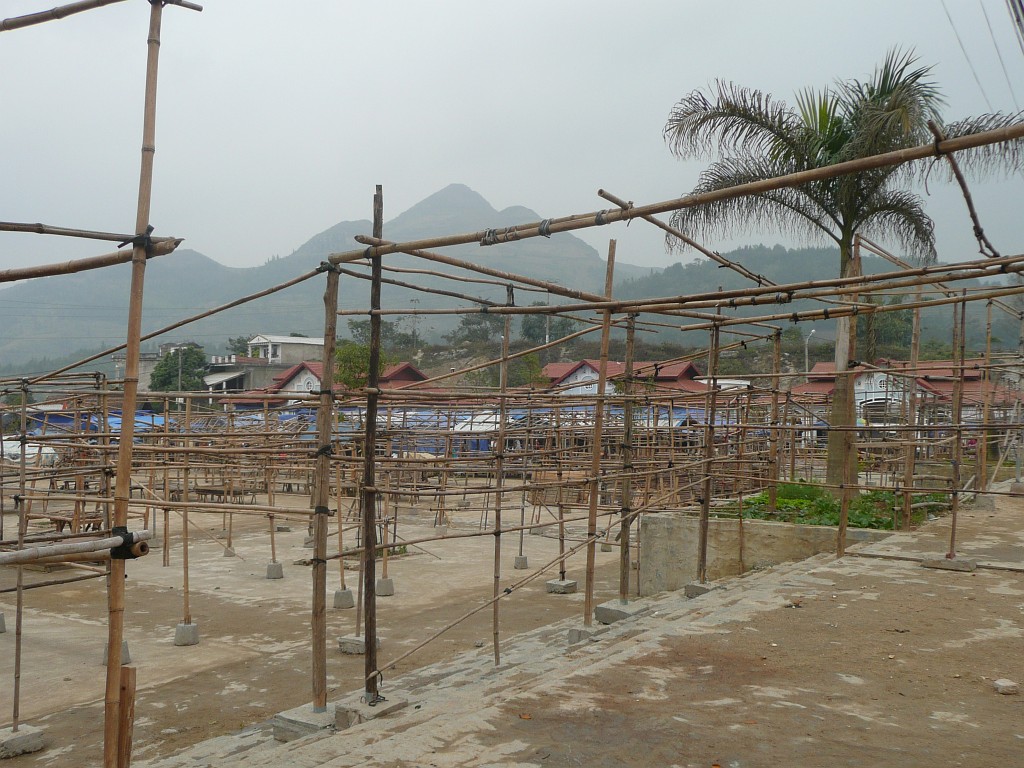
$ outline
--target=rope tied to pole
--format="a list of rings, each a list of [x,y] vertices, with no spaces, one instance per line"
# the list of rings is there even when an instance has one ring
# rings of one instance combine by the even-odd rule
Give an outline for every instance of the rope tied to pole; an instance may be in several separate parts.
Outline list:
[[[549,218],[541,221],[538,227],[538,234],[546,238],[550,238],[552,234],[551,231],[551,219]]]

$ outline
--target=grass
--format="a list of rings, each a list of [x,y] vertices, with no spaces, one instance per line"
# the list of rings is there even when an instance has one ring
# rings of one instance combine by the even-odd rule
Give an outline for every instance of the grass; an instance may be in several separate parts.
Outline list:
[[[840,503],[820,486],[808,483],[779,484],[777,492],[776,510],[772,512],[768,507],[768,493],[763,492],[744,499],[743,516],[748,519],[758,519],[812,525],[839,525]],[[898,505],[902,511],[902,493],[899,499],[890,491],[869,491],[852,500],[848,514],[848,526],[853,527],[892,530],[894,521],[894,508]],[[927,501],[947,501],[945,493],[915,494],[911,503]],[[928,513],[926,508],[912,510],[912,525],[918,525],[924,521]],[[727,510],[738,513],[738,505]]]

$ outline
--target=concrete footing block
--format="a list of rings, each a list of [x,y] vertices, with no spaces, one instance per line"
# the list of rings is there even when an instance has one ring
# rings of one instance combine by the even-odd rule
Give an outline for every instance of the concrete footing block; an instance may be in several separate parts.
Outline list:
[[[332,728],[334,724],[335,714],[331,707],[326,707],[320,712],[311,704],[306,704],[299,707],[279,713],[271,719],[274,740],[288,742]]]
[[[1016,496],[1024,496],[1024,482],[1012,482],[1009,491],[1011,495]]]
[[[174,646],[190,646],[199,644],[199,631],[198,624],[194,623],[179,623],[176,627],[174,642]]]
[[[602,541],[600,545],[600,552],[609,552],[613,551],[613,545],[609,542]]]
[[[603,629],[598,629],[591,627],[577,627],[569,629],[567,636],[568,643],[571,645],[587,641],[595,641],[598,635]]]
[[[215,538],[220,539],[227,539],[229,534],[227,529],[221,529],[213,534]]]
[[[272,562],[267,564],[266,577],[268,579],[281,579],[284,577],[283,564],[279,562]]]
[[[973,504],[973,509],[980,511],[995,511],[995,497],[987,494],[978,494],[975,498]]]
[[[43,750],[46,742],[43,730],[29,725],[20,724],[16,732],[9,727],[0,729],[0,759],[9,759],[23,754],[27,754]]]
[[[524,555],[520,556],[515,556],[513,568],[516,570],[523,570],[528,569],[528,557]]]
[[[977,567],[977,563],[974,559],[958,558],[949,559],[944,556],[927,557],[921,562],[921,566],[927,568],[938,569],[961,572],[974,572]]]
[[[693,582],[685,585],[684,588],[684,593],[687,598],[691,599],[702,596],[716,588],[710,585]]]
[[[0,611],[0,634],[5,633],[6,631],[6,627],[4,614]]]
[[[408,706],[410,697],[403,691],[391,691],[384,699],[376,702],[371,706],[364,701],[364,694],[354,694],[339,701],[335,704],[335,728],[339,730],[350,728],[365,722],[392,714],[401,710]]]
[[[361,655],[365,654],[366,646],[366,640],[364,635],[357,636],[352,635],[348,636],[343,636],[338,639],[338,646],[341,653],[349,655]],[[376,642],[378,650],[380,647],[380,638],[377,637]]]
[[[546,589],[548,593],[555,594],[571,594],[577,592],[577,581],[573,580],[557,580],[551,580],[546,582]]]
[[[289,532],[292,530],[291,526],[287,525],[280,524],[276,524],[275,527],[276,532]]]
[[[132,663],[127,640],[122,640],[121,649],[121,666]],[[104,647],[102,664],[105,666],[108,662],[109,650],[107,646]]]
[[[529,529],[528,533],[531,535],[544,535],[551,527],[549,524],[544,526],[534,527]]]
[[[233,547],[225,547],[222,555],[225,557],[235,557],[236,553]]]
[[[608,625],[620,621],[636,617],[645,613],[649,610],[647,606],[637,602],[623,604],[617,599],[597,606],[594,613],[594,619],[601,624]]]
[[[376,595],[381,597],[386,596],[393,596],[395,592],[394,582],[392,578],[381,578],[376,581]]]
[[[334,591],[333,606],[336,609],[343,609],[354,608],[355,604],[355,601],[352,589],[339,589]]]
[[[315,540],[313,536],[306,536],[303,542],[303,548],[313,548],[314,546]]]

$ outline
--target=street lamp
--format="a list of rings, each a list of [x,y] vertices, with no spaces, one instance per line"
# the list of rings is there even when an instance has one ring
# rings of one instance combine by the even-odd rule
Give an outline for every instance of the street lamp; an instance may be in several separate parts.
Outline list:
[[[809,343],[811,338],[815,332],[815,329],[812,329],[805,339],[805,375],[809,377],[809,373],[810,369],[809,364],[809,356],[808,351]]]

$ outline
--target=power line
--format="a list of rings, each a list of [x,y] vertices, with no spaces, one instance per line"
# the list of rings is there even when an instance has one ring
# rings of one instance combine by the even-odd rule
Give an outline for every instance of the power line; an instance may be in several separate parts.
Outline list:
[[[1020,109],[1014,89],[1010,78],[998,43],[988,15],[983,0],[978,0],[980,5],[996,52],[1007,84],[1010,91],[1015,110],[1019,111]]]
[[[990,112],[994,112],[992,105],[986,93],[971,59],[967,52],[956,26],[950,14],[945,0],[942,0],[942,5],[948,20],[964,56]]]

